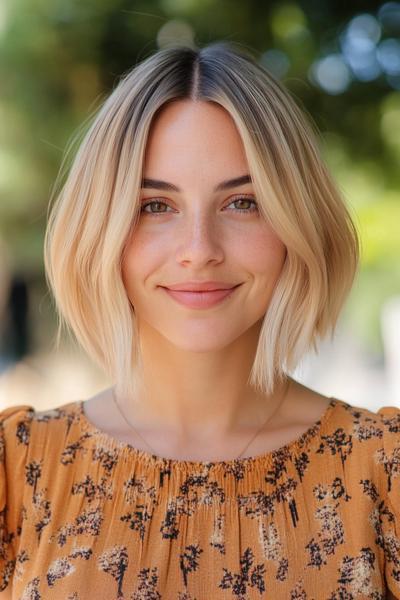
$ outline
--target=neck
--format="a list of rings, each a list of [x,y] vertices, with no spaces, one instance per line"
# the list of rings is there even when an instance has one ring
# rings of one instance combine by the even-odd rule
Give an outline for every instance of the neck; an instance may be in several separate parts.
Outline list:
[[[141,326],[141,349],[143,361],[142,387],[135,400],[118,399],[124,414],[142,430],[158,430],[169,433],[183,440],[198,436],[200,428],[205,440],[213,436],[226,437],[234,433],[250,431],[264,422],[281,399],[286,387],[287,380],[278,383],[272,394],[268,395],[261,393],[247,384],[256,351],[259,334],[259,324],[230,345],[220,350],[208,352],[192,352],[177,347],[148,327]]]

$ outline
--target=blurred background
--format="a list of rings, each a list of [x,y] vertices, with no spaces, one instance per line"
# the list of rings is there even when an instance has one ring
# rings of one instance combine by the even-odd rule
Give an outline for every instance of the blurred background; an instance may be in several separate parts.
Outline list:
[[[59,351],[54,349],[56,322],[53,303],[45,282],[43,264],[43,243],[48,202],[67,145],[76,131],[118,82],[118,77],[156,49],[172,43],[195,43],[201,45],[218,40],[232,40],[258,53],[261,63],[282,81],[310,115],[321,131],[321,148],[355,220],[362,242],[362,264],[354,288],[345,306],[334,339],[321,343],[318,354],[307,356],[293,375],[300,381],[321,392],[373,410],[385,405],[400,405],[400,2],[337,2],[322,0],[279,2],[249,0],[0,0],[0,408],[24,403],[42,409],[89,397],[112,383],[71,339],[64,339]]]

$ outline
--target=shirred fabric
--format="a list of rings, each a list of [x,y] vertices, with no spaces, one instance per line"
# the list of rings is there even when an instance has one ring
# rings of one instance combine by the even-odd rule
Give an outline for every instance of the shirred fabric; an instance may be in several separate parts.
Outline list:
[[[82,400],[39,413],[31,406],[16,406],[0,411],[0,591],[11,590],[11,600],[222,600],[283,599],[298,600],[385,599],[387,589],[400,599],[400,408],[386,406],[375,412],[333,398],[321,418],[297,439],[272,452],[253,457],[214,462],[177,460],[159,457],[118,440],[97,429],[85,416]]]

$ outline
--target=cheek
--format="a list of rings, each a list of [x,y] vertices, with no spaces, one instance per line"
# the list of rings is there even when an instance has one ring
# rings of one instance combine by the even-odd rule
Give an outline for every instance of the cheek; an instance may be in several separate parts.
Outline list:
[[[258,232],[253,232],[250,244],[248,237],[241,239],[240,244],[236,245],[237,259],[241,261],[245,260],[245,265],[249,271],[270,278],[275,275],[277,278],[281,271],[286,257],[286,247],[280,239],[270,230],[266,231],[263,229]]]
[[[141,234],[136,234],[130,240],[126,247],[121,263],[121,272],[124,285],[130,297],[135,293],[137,283],[145,281],[162,263],[163,257],[165,260],[165,243],[163,253],[163,245],[161,242],[161,238],[153,235],[149,236]]]
[[[130,242],[125,251],[121,264],[121,270],[123,282],[130,298],[134,292],[134,283],[141,279],[141,274],[146,271],[146,262],[148,259],[148,253],[141,248],[141,246],[134,242]]]

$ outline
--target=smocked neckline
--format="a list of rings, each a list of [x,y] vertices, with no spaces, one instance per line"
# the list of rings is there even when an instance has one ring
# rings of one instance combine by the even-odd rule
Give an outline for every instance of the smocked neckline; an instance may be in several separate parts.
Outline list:
[[[316,438],[327,424],[333,412],[334,407],[339,404],[346,405],[344,401],[330,396],[330,401],[319,419],[304,431],[301,435],[278,448],[258,455],[233,459],[213,461],[188,460],[163,457],[135,447],[130,443],[119,440],[108,433],[95,426],[89,419],[84,410],[84,400],[80,400],[74,403],[77,406],[80,425],[85,432],[91,434],[101,441],[106,442],[108,446],[118,451],[125,453],[138,461],[143,462],[152,466],[173,467],[189,469],[194,468],[221,468],[254,466],[260,463],[270,462],[275,457],[283,453],[293,452],[300,448],[304,451],[304,447],[307,440],[311,440]]]

